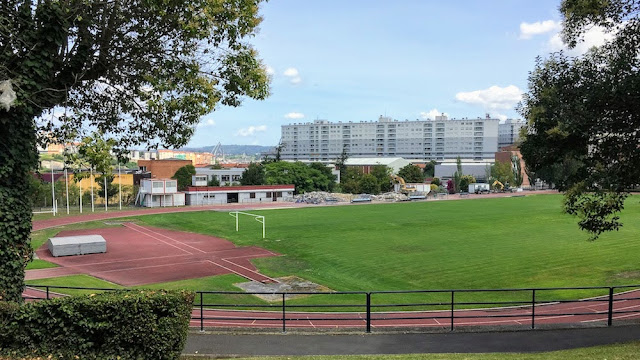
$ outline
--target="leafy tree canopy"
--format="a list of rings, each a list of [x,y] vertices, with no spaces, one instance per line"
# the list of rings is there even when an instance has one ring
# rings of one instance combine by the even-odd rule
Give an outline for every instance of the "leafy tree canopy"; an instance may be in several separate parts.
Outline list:
[[[398,172],[398,176],[402,177],[406,182],[411,183],[420,183],[424,181],[423,173],[421,169],[417,166],[412,164],[408,164],[400,169]]]
[[[251,162],[248,167],[243,173],[240,182],[241,185],[261,185],[265,184],[265,172],[264,167],[260,164]]]
[[[621,226],[617,214],[623,207],[628,188],[637,185],[640,177],[640,108],[637,104],[640,85],[640,17],[640,1],[634,0],[593,1],[589,0],[564,0],[560,7],[564,20],[563,40],[572,48],[581,42],[586,30],[594,26],[601,26],[612,34],[613,39],[601,47],[592,49],[581,57],[570,57],[562,53],[553,54],[547,59],[538,59],[535,68],[529,77],[529,88],[520,106],[520,112],[529,122],[520,148],[529,169],[537,177],[555,185],[565,192],[565,210],[580,217],[579,226],[595,239],[604,231],[616,230]]]
[[[266,184],[294,184],[296,193],[301,193],[313,191],[330,191],[334,185],[335,181],[335,177],[331,173],[330,169],[320,163],[319,165],[329,170],[328,174],[323,170],[319,170],[317,164],[313,167],[300,162],[293,162],[279,161],[275,162],[270,162],[264,165]]]
[[[171,179],[177,179],[177,184],[178,190],[182,191],[186,190],[186,188],[192,184],[192,176],[196,175],[196,170],[194,166],[189,164],[182,167],[178,169]]]
[[[115,141],[116,149],[124,149],[137,144],[171,147],[186,144],[201,116],[210,113],[219,105],[238,106],[244,97],[263,99],[269,94],[268,77],[262,63],[248,41],[256,32],[261,19],[258,13],[261,0],[202,0],[180,1],[154,0],[2,0],[0,4],[0,82],[9,81],[17,97],[10,108],[0,107],[0,137],[4,141],[0,155],[0,264],[0,300],[20,301],[24,282],[24,268],[32,256],[29,241],[31,226],[31,208],[27,177],[37,164],[37,142],[44,144],[50,141],[64,142],[84,136],[94,130]],[[59,106],[65,109],[62,116],[54,118],[53,113]]]

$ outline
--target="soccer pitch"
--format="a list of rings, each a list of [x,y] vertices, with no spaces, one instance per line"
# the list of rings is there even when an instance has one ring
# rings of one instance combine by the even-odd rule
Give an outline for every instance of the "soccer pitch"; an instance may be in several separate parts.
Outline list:
[[[549,287],[592,286],[640,283],[640,265],[637,258],[640,253],[640,205],[636,196],[628,198],[622,217],[624,225],[620,231],[605,234],[595,242],[588,241],[588,235],[577,228],[576,218],[562,213],[560,195],[538,195],[534,196],[453,201],[314,207],[251,212],[267,217],[267,239],[261,239],[261,224],[245,218],[239,232],[235,232],[235,220],[225,212],[174,213],[139,217],[138,221],[154,226],[208,234],[226,238],[239,245],[256,245],[285,255],[280,257],[258,259],[254,262],[263,274],[273,277],[295,275],[338,291],[385,290]]]

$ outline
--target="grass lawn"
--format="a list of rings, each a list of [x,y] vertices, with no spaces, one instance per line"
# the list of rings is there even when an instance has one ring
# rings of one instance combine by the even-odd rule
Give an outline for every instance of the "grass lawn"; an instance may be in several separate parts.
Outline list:
[[[640,206],[637,195],[630,198],[621,217],[624,225],[620,231],[605,234],[595,242],[587,241],[588,235],[577,228],[576,218],[562,213],[560,195],[539,195],[526,197],[452,201],[287,209],[254,212],[266,216],[268,239],[260,239],[260,225],[248,217],[241,220],[241,231],[236,234],[233,219],[227,213],[213,212],[179,213],[144,216],[138,219],[149,225],[221,236],[239,245],[256,245],[281,253],[284,257],[257,259],[255,263],[269,276],[297,275],[337,290],[381,290],[581,286],[640,283],[640,264],[636,261],[640,250]]]
[[[279,257],[258,259],[253,261],[263,273],[272,277],[295,275],[339,291],[438,289],[557,287],[632,284],[640,283],[640,265],[637,260],[640,249],[640,206],[637,196],[631,196],[621,217],[624,224],[620,231],[606,234],[594,242],[587,241],[588,235],[577,228],[576,218],[562,213],[560,195],[535,195],[537,196],[452,201],[380,204],[252,211],[266,216],[267,239],[261,239],[261,225],[249,217],[241,218],[240,232],[235,233],[234,219],[225,212],[208,211],[140,216],[136,219],[149,225],[225,237],[240,246],[255,245],[283,254]],[[206,278],[165,285],[203,290],[234,289],[230,282]],[[374,295],[373,303],[420,300],[447,301],[448,294],[429,296],[420,295]],[[506,300],[530,300],[530,294],[513,292],[466,298],[464,293],[456,297],[458,301]],[[561,292],[538,292],[538,300],[599,295],[605,292],[582,291],[569,294]],[[331,297],[331,302],[363,304],[363,295]],[[291,304],[314,304],[323,302],[318,295],[291,301]],[[104,226],[103,221],[78,226]]]
[[[620,360],[637,360],[640,353],[640,342],[631,342],[629,343],[583,348],[570,350],[536,353],[498,353],[476,354],[426,354],[392,355],[328,356],[293,356],[271,357],[261,357],[257,359],[280,360],[336,360],[340,359],[355,360],[457,360],[505,360],[509,359],[528,360],[572,360],[595,359]],[[196,357],[182,356],[181,360],[193,360],[198,359],[203,360],[214,359],[200,356]]]
[[[122,286],[87,275],[72,275],[61,277],[46,279],[30,280],[26,281],[26,285],[38,285],[59,286],[78,287],[112,289],[119,289],[123,288]],[[73,289],[58,289],[54,288],[50,290],[53,292],[71,295],[83,295],[99,292],[101,291]]]

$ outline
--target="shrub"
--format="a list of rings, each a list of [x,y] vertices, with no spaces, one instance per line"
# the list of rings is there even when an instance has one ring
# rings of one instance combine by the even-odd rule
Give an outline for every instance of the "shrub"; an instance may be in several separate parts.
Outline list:
[[[0,303],[0,355],[19,356],[38,356],[67,359],[102,359],[109,358],[130,359],[178,359],[186,340],[194,293],[183,291],[160,291],[138,290],[136,291],[118,291],[92,295],[61,298],[19,305],[8,303]]]

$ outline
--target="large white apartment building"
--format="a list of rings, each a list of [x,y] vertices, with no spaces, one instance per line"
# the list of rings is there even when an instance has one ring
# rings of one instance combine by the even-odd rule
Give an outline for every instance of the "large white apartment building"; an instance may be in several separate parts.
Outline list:
[[[498,147],[498,130],[499,120],[488,117],[473,119],[449,119],[444,115],[432,120],[400,121],[381,116],[376,122],[330,122],[326,120],[316,120],[312,123],[296,123],[282,126],[281,141],[284,146],[281,155],[284,160],[292,160],[329,162],[335,160],[345,148],[350,157],[401,157],[407,159],[433,159],[437,160],[454,159],[459,156],[464,159],[493,159]]]
[[[498,146],[500,147],[510,145],[516,143],[519,139],[520,129],[526,125],[526,121],[519,119],[507,119],[504,124],[499,124],[498,141]]]

